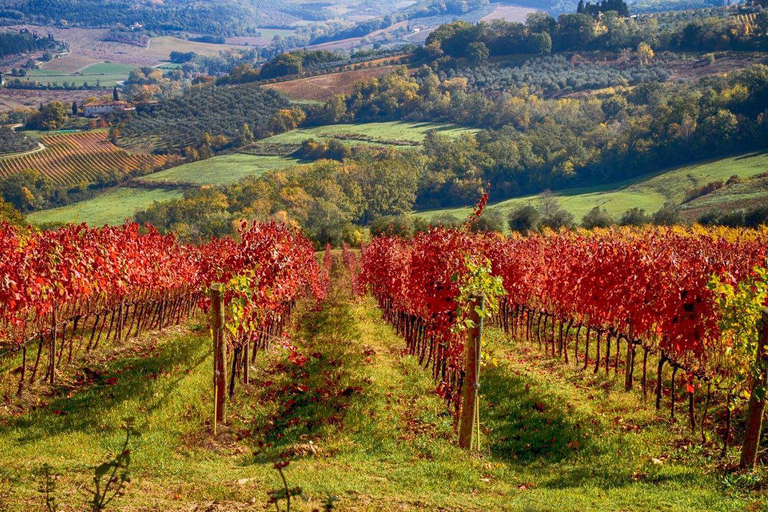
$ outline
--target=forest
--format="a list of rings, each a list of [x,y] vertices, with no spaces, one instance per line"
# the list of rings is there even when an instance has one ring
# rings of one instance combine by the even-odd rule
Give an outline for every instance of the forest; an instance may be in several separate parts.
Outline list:
[[[0,32],[0,58],[12,55],[27,53],[31,53],[42,50],[50,50],[55,48],[57,43],[51,35],[43,37],[28,31],[23,30],[17,33],[15,32]]]
[[[35,141],[12,129],[6,126],[0,126],[0,155],[28,151],[35,148],[37,145]]]
[[[470,204],[484,186],[489,183],[497,199],[554,188],[622,180],[689,161],[689,155],[706,158],[764,147],[767,143],[768,66],[757,65],[725,76],[706,77],[693,84],[643,83],[630,90],[610,89],[599,95],[584,98],[544,99],[524,89],[489,96],[483,91],[468,91],[461,81],[442,80],[426,66],[413,77],[402,71],[384,78],[356,84],[354,92],[346,98],[335,98],[309,115],[318,122],[363,121],[402,119],[452,122],[465,125],[488,128],[475,136],[467,135],[452,141],[435,134],[426,139],[424,153],[435,160],[435,165],[426,168],[416,205],[421,208],[435,208],[449,205]]]
[[[3,3],[0,18],[23,19],[28,22],[43,25],[57,25],[63,21],[70,26],[93,27],[110,27],[118,23],[127,26],[138,22],[148,30],[160,32],[177,31],[186,31],[215,34],[226,34],[255,33],[257,27],[264,24],[286,22],[293,18],[280,12],[276,2],[268,0],[259,3],[259,9],[251,2],[244,0],[193,2],[181,0],[159,3],[154,2],[138,3],[127,0],[8,0]]]

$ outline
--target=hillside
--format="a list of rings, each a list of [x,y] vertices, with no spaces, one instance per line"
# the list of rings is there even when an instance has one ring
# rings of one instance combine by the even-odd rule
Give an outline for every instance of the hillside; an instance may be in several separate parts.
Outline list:
[[[718,180],[727,181],[732,175],[747,179],[768,173],[768,153],[750,153],[703,163],[684,166],[659,173],[652,176],[646,176],[631,180],[591,187],[555,190],[550,195],[578,221],[591,209],[598,205],[617,219],[630,208],[640,208],[651,214],[669,202],[677,206],[688,220],[694,220],[704,210],[714,206],[718,209],[725,209],[748,206],[742,202],[748,199],[750,204],[768,201],[768,189],[745,183],[708,194],[693,201],[683,204],[687,191]],[[500,211],[505,217],[513,208],[529,204],[537,206],[544,195],[536,194],[489,204],[489,209]],[[418,212],[413,214],[428,220],[447,215],[463,218],[472,212],[471,208],[453,208]]]
[[[48,223],[60,224],[67,223],[86,223],[91,226],[120,225],[127,219],[131,219],[135,213],[146,208],[157,201],[165,201],[183,196],[181,191],[158,189],[147,190],[138,188],[120,187],[105,192],[91,199],[74,203],[61,207],[34,212],[27,217],[28,221],[34,224],[40,225]]]
[[[63,186],[96,181],[106,172],[116,172],[122,175],[141,169],[148,172],[174,161],[174,157],[136,154],[121,149],[110,142],[105,131],[92,131],[88,132],[57,133],[40,137],[38,150],[18,155],[0,156],[0,177],[6,177],[16,173],[31,169],[50,179],[53,184]]]
[[[84,222],[90,225],[119,224],[126,218],[158,201],[180,197],[184,191],[206,185],[231,185],[248,176],[260,176],[266,172],[294,166],[303,162],[287,155],[295,150],[305,139],[326,140],[333,137],[349,146],[366,145],[379,147],[412,148],[417,149],[428,131],[433,130],[450,137],[475,131],[445,123],[386,122],[351,125],[342,124],[294,130],[259,141],[237,153],[216,156],[209,159],[185,164],[137,178],[139,186],[125,186],[105,193],[94,198],[57,208],[35,212],[29,216],[29,221],[37,224],[53,222]],[[264,148],[283,156],[259,154]]]

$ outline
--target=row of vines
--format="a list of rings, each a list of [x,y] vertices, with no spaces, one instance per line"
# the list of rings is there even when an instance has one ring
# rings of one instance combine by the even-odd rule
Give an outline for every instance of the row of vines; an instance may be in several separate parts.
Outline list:
[[[536,234],[527,237],[471,234],[466,230],[432,229],[409,240],[393,237],[378,237],[362,253],[362,281],[369,286],[387,318],[406,339],[409,351],[431,370],[440,392],[459,413],[464,372],[464,336],[458,328],[466,319],[466,289],[476,288],[478,292],[497,296],[486,313],[500,328],[585,371],[623,374],[627,391],[639,382],[644,397],[655,387],[656,407],[661,409],[663,397],[669,396],[672,418],[680,396],[687,395],[690,428],[704,427],[717,403],[721,409],[723,454],[733,436],[731,412],[753,394],[761,354],[758,329],[763,308],[767,305],[765,265],[768,246],[768,232],[721,229],[652,227],[638,230],[620,229]]]
[[[0,177],[6,177],[30,169],[35,169],[48,178],[56,185],[67,185],[95,181],[100,173],[111,170],[117,170],[123,174],[140,169],[146,172],[174,163],[169,156],[143,155],[132,154],[117,147],[108,140],[106,132],[88,132],[51,135],[42,137],[44,149],[26,154],[0,158]]]
[[[277,223],[242,225],[237,241],[230,238],[215,239],[203,245],[183,245],[173,235],[162,235],[152,228],[133,224],[95,229],[81,225],[43,232],[19,231],[6,224],[0,226],[0,330],[0,373],[6,398],[40,382],[55,384],[58,368],[110,342],[120,342],[143,333],[179,323],[197,309],[208,310],[210,304],[206,290],[214,283],[224,283],[226,308],[236,313],[228,318],[229,342],[236,350],[247,342],[263,345],[264,336],[282,327],[293,303],[303,294],[323,295],[324,289],[311,242],[300,233]]]

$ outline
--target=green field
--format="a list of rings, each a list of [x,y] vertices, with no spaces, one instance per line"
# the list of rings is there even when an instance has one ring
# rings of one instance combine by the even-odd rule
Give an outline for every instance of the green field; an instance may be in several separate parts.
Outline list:
[[[211,184],[220,185],[233,184],[245,177],[251,175],[259,176],[267,171],[300,164],[300,160],[291,157],[269,156],[260,156],[245,154],[233,154],[219,156],[205,160],[182,165],[143,177],[141,181],[152,182],[164,182],[194,184],[199,185]]]
[[[300,144],[306,139],[324,140],[334,137],[344,137],[346,142],[352,144],[366,143],[378,145],[389,145],[393,142],[421,142],[428,131],[435,130],[443,135],[456,136],[468,132],[476,132],[477,130],[446,123],[410,122],[393,121],[389,122],[354,124],[340,124],[297,129],[258,141],[265,144]]]
[[[259,28],[255,30],[264,38],[272,38],[276,36],[284,37],[288,37],[294,34],[296,32],[292,29],[283,29],[263,28]]]
[[[592,207],[599,206],[615,217],[619,216],[627,210],[635,207],[645,209],[648,214],[660,209],[667,201],[679,205],[683,200],[687,190],[705,185],[716,180],[726,180],[734,174],[745,179],[768,171],[768,153],[750,153],[743,155],[681,167],[651,176],[647,176],[621,182],[595,186],[554,191],[553,195],[560,205],[574,215],[575,220],[580,220]],[[537,206],[542,197],[541,193],[512,199],[493,204],[490,208],[501,210],[504,215],[519,205],[530,204]],[[471,212],[471,208],[455,208],[420,212],[416,214],[428,220],[440,215],[449,214],[459,217],[465,217]],[[720,193],[720,203],[727,202],[729,195]],[[763,191],[754,193],[768,197]],[[692,203],[700,205],[700,199]]]
[[[21,79],[28,82],[37,82],[45,84],[49,82],[61,86],[65,81],[71,84],[79,87],[86,83],[91,86],[95,86],[98,79],[99,85],[105,87],[111,87],[122,81],[126,80],[130,72],[135,66],[113,63],[106,63],[102,62],[91,65],[72,73],[68,73],[60,71],[41,69],[30,70],[27,75]]]
[[[164,201],[180,197],[184,194],[180,191],[169,191],[160,189],[152,190],[147,190],[135,188],[117,188],[97,196],[92,199],[53,209],[36,212],[28,216],[28,220],[34,224],[53,223],[86,223],[91,226],[112,225],[119,225],[127,218],[132,218],[135,213],[146,208],[156,201]]]

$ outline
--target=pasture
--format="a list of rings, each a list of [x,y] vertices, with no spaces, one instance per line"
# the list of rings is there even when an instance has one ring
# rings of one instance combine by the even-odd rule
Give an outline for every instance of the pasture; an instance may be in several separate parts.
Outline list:
[[[141,178],[140,181],[152,183],[178,183],[200,185],[226,185],[235,183],[247,176],[259,176],[267,171],[278,169],[300,164],[301,161],[290,157],[239,154],[223,155],[208,159],[182,165],[161,171]]]
[[[121,225],[125,219],[131,219],[135,213],[146,208],[156,201],[164,201],[181,197],[184,194],[180,191],[157,189],[151,190],[123,187],[113,189],[88,200],[53,209],[39,211],[29,215],[27,220],[36,225],[51,223],[85,223],[91,226],[114,225]]]
[[[105,62],[92,64],[72,72],[68,72],[42,68],[29,71],[26,77],[20,77],[21,80],[30,83],[36,82],[41,84],[62,85],[66,82],[70,85],[78,87],[85,85],[91,86],[112,87],[127,79],[130,72],[136,66]]]
[[[265,144],[282,144],[291,145],[300,144],[307,139],[324,140],[331,138],[337,138],[348,144],[358,144],[363,143],[380,146],[407,146],[420,145],[429,130],[434,130],[446,136],[457,136],[463,133],[476,132],[477,130],[446,123],[418,122],[390,121],[388,122],[353,124],[339,124],[297,129],[267,138],[259,142]]]
[[[643,208],[649,214],[661,208],[667,201],[679,206],[684,201],[686,191],[719,180],[725,181],[734,175],[744,179],[768,172],[768,153],[749,153],[742,155],[680,167],[650,176],[645,176],[626,181],[592,186],[554,191],[552,195],[562,207],[574,215],[574,219],[578,221],[595,206],[599,206],[615,217],[619,217],[627,210],[633,208]],[[542,198],[542,193],[506,200],[493,204],[488,208],[500,210],[505,216],[516,207],[529,204],[537,207]],[[466,217],[471,211],[470,207],[424,211],[416,213],[421,218],[430,219],[446,214],[450,214],[461,218]],[[712,196],[720,198],[717,202],[725,207],[734,196],[721,192]],[[682,211],[699,206],[709,195],[682,206]],[[757,192],[753,190],[752,194],[759,193],[763,198],[768,197],[768,192]]]

